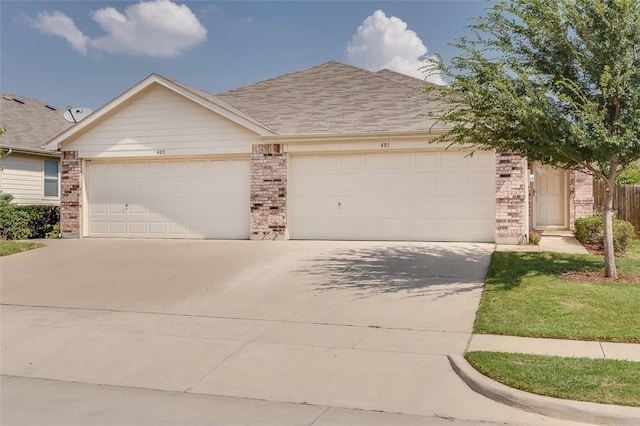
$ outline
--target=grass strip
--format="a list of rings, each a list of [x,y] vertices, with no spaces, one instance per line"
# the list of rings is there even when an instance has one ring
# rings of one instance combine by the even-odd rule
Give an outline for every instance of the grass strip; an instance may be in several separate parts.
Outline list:
[[[44,246],[44,244],[27,241],[10,241],[0,240],[0,256],[5,256],[17,253],[34,249],[39,248]]]
[[[640,362],[598,359],[576,358],[495,352],[468,352],[465,357],[478,371],[492,379],[511,387],[536,394],[565,399],[631,406],[640,406]]]

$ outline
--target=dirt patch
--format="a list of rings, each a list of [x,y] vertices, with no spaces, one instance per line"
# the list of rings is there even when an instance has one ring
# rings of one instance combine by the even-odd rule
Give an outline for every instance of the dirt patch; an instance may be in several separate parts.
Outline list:
[[[575,272],[565,273],[561,276],[567,281],[574,282],[597,282],[636,283],[640,283],[640,276],[630,275],[618,275],[617,279],[605,277],[604,271],[595,271],[593,272]]]

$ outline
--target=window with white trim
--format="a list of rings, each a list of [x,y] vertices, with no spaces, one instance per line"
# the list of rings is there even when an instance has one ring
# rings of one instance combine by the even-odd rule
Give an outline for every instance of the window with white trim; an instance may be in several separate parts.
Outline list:
[[[59,161],[56,159],[49,160],[45,158],[44,163],[44,197],[59,197]]]

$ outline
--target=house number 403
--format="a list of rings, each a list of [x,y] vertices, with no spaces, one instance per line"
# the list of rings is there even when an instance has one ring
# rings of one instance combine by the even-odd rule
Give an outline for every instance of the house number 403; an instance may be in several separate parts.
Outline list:
[[[387,148],[391,145],[390,144],[389,142],[384,142],[380,144],[380,147],[383,148]]]
[[[164,155],[165,153],[165,149],[158,149],[157,151],[157,155]]]

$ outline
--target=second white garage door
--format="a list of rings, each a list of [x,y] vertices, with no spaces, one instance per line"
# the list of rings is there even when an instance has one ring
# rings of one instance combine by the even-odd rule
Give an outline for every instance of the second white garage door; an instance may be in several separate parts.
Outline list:
[[[400,153],[345,155],[304,155],[292,156],[290,162],[288,220],[291,239],[383,240],[414,241],[468,241],[491,242],[495,237],[495,162],[493,153],[479,152],[469,158],[465,152],[439,152]]]
[[[89,162],[87,175],[88,235],[93,236],[140,238],[202,238],[245,239],[249,238],[249,160],[168,160],[164,161],[125,161]]]

